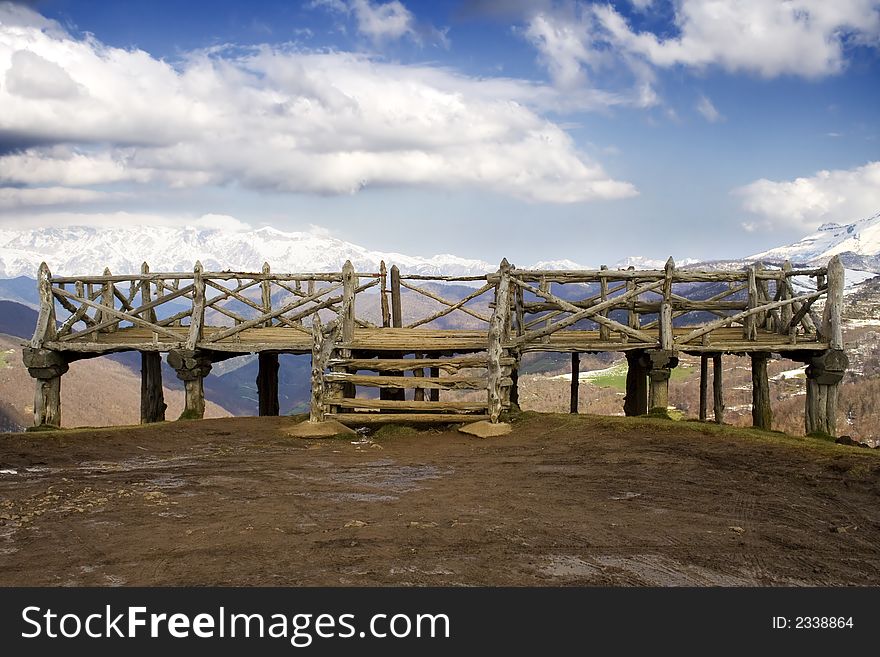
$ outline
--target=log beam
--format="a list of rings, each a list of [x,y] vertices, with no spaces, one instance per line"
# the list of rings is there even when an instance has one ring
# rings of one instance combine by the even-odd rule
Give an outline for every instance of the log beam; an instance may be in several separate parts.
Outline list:
[[[772,414],[770,401],[769,382],[767,370],[767,364],[771,354],[766,352],[757,352],[750,354],[751,362],[752,386],[752,418],[754,427],[770,431],[772,427]]]
[[[168,359],[168,364],[176,370],[177,377],[184,383],[185,395],[185,404],[184,409],[179,419],[183,420],[190,419],[203,419],[205,410],[205,401],[203,379],[210,373],[212,366],[212,361],[205,353],[197,350],[180,349],[169,352]]]
[[[167,407],[164,398],[162,375],[162,360],[161,353],[153,351],[141,352],[141,387],[140,410],[140,423],[145,424],[165,421],[165,414]]]
[[[280,411],[278,382],[279,364],[279,354],[271,352],[259,352],[258,357],[258,373],[256,381],[258,396],[259,416],[278,416]]]
[[[61,378],[69,369],[68,361],[62,353],[45,349],[38,349],[27,347],[22,352],[23,362],[31,377],[36,378],[34,409],[34,428],[61,428]]]

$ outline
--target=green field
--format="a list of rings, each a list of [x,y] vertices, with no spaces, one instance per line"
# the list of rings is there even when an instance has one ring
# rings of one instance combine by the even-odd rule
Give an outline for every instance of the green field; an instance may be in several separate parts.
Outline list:
[[[611,388],[625,392],[626,386],[627,365],[625,361],[620,361],[607,370],[600,373],[594,376],[583,376],[590,373],[582,373],[581,381],[585,380],[591,384],[603,388]],[[692,373],[693,368],[685,366],[680,366],[672,370],[671,381],[679,381],[689,378]]]

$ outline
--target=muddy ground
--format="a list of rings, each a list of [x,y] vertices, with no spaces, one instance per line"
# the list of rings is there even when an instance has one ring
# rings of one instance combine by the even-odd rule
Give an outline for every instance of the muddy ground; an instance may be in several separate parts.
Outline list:
[[[354,439],[298,440],[282,435],[289,418],[241,418],[137,427],[0,436],[0,585],[880,585],[880,452],[802,439],[681,422],[526,414],[507,437],[481,440],[450,431],[395,432]]]

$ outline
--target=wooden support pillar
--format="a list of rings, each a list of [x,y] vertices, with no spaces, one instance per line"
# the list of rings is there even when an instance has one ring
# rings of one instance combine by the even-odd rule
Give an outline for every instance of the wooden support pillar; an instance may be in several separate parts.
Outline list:
[[[259,416],[278,416],[280,410],[278,384],[279,362],[279,354],[270,352],[260,352],[258,356],[258,373],[256,381],[258,393]]]
[[[668,387],[672,369],[678,365],[678,357],[672,352],[664,350],[647,351],[642,361],[648,372],[649,384],[649,412],[663,415],[667,414],[669,402]]]
[[[161,353],[153,351],[143,351],[141,355],[141,390],[140,423],[145,424],[165,421],[165,414],[167,407],[164,398],[162,375],[162,360]]]
[[[489,415],[491,423],[497,423],[503,409],[503,369],[501,362],[504,353],[503,344],[509,324],[510,306],[510,265],[505,258],[501,263],[498,273],[499,279],[496,289],[496,303],[490,322],[490,326],[488,334],[488,383],[487,390]]]
[[[185,398],[185,404],[184,409],[179,419],[203,419],[205,410],[205,404],[203,380],[210,372],[212,365],[210,358],[200,351],[183,349],[169,352],[168,359],[169,365],[176,370],[177,377],[184,382]]]
[[[350,345],[354,339],[355,323],[355,304],[356,290],[359,281],[353,265],[349,259],[344,264],[342,269],[343,287],[342,303],[340,309],[341,334],[340,338],[343,345]],[[357,395],[355,385],[345,382],[342,386],[342,397],[347,398],[353,398]],[[337,357],[344,358],[350,358],[352,354],[350,347],[346,346],[337,350]],[[347,367],[343,371],[349,371]]]
[[[648,398],[647,371],[642,362],[644,351],[640,350],[632,350],[625,353],[627,361],[626,394],[624,404],[624,412],[626,416],[637,416],[646,414],[648,410]]]
[[[320,422],[324,420],[325,406],[325,395],[324,372],[326,363],[324,358],[325,354],[323,329],[319,315],[315,313],[312,320],[312,332],[313,342],[312,347],[310,415],[310,422]]]
[[[723,378],[722,357],[720,353],[713,355],[713,392],[714,414],[714,419],[717,424],[722,424],[724,411],[723,394]]]
[[[579,361],[580,363],[579,353],[573,352],[571,355],[571,370],[570,393],[570,414],[578,414],[579,379]]]
[[[36,378],[34,405],[34,428],[61,428],[61,377],[68,371],[69,367],[67,360],[61,353],[45,349],[36,349],[27,347],[23,349],[23,362],[31,377]]]
[[[807,390],[805,412],[805,431],[806,435],[817,434],[835,436],[838,394],[838,388],[848,366],[848,358],[843,350],[830,350],[810,359],[806,370],[807,380]]]
[[[700,421],[706,421],[708,410],[708,356],[704,354],[700,356],[700,389],[699,412],[699,417]]]
[[[509,398],[511,405],[519,406],[518,385],[518,362],[512,366],[510,373],[511,383],[510,393]]]
[[[397,264],[391,267],[390,281],[391,303],[391,326],[394,328],[402,328],[402,311],[401,294],[400,273]],[[389,389],[385,392],[387,399],[397,401],[405,401],[405,389]],[[388,358],[402,358],[404,354],[395,352],[388,354]],[[394,376],[400,376],[404,374],[398,371],[390,371],[387,375]]]
[[[754,427],[770,431],[772,427],[772,416],[767,368],[767,364],[771,354],[766,352],[755,352],[750,354],[752,379],[752,418]]]

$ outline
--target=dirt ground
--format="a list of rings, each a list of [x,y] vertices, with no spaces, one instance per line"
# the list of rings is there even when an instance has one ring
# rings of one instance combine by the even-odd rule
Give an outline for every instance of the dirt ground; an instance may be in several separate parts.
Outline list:
[[[450,431],[389,431],[352,439],[301,440],[284,436],[285,418],[240,418],[164,424],[150,427],[0,435],[0,585],[23,585],[880,585],[880,451],[838,446],[823,441],[664,420],[524,414],[510,436],[481,440]]]

